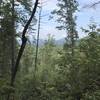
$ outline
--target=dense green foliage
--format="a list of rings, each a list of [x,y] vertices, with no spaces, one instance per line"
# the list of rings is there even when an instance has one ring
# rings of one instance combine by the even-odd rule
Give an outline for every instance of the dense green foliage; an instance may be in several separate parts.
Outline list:
[[[67,14],[67,17],[72,19],[70,19],[64,20],[64,24],[63,25],[67,32],[66,42],[63,46],[59,46],[55,44],[55,40],[53,36],[49,35],[48,36],[48,37],[45,41],[44,45],[40,46],[39,47],[37,63],[37,68],[34,68],[35,62],[36,44],[35,44],[28,42],[24,51],[24,53],[20,62],[20,66],[18,70],[16,81],[14,87],[9,86],[11,74],[12,62],[12,52],[16,52],[14,53],[17,54],[17,50],[19,50],[20,44],[20,43],[16,41],[17,28],[12,26],[12,21],[14,21],[14,23],[21,24],[19,23],[26,19],[19,20],[22,18],[20,17],[19,19],[18,14],[19,10],[15,9],[15,13],[12,17],[11,1],[9,0],[9,2],[3,3],[2,4],[1,8],[2,14],[0,17],[0,100],[7,100],[7,96],[10,92],[11,93],[10,98],[14,98],[10,100],[100,100],[100,30],[95,24],[91,24],[89,25],[89,29],[82,29],[85,35],[87,32],[87,36],[81,39],[76,39],[77,32],[76,29],[75,16],[73,15],[77,9],[77,2],[74,1],[76,0],[67,0],[67,3],[66,2],[65,0],[58,0],[60,8],[64,10],[64,12],[66,8],[68,8],[67,12],[62,13],[62,12],[57,11],[56,13],[66,19],[65,15]],[[29,15],[31,7],[31,0],[26,0],[20,3],[23,7],[24,5],[25,11],[26,9]],[[15,41],[14,47],[15,47],[15,51],[13,51],[12,46],[12,37],[16,42]],[[11,20],[13,19],[11,18],[15,16],[15,20]],[[73,5],[69,6],[71,3]],[[74,45],[72,44],[74,41]],[[16,55],[15,56],[16,59]]]
[[[16,98],[18,98],[18,100],[33,100],[31,99],[40,100],[99,100],[100,98],[100,76],[99,78],[100,72],[100,67],[99,69],[100,63],[100,37],[99,32],[95,31],[91,32],[90,30],[87,37],[80,40],[79,39],[79,44],[75,49],[75,54],[73,58],[72,58],[71,54],[70,49],[66,51],[62,48],[55,45],[54,43],[54,39],[53,39],[49,37],[46,41],[44,45],[45,46],[39,47],[39,51],[38,64],[37,70],[34,71],[34,51],[33,47],[29,46],[26,48],[25,53],[22,60],[22,66],[20,70],[19,75],[21,75],[20,78],[17,79],[18,83],[16,83],[17,87],[16,88]],[[74,68],[73,66],[72,64],[74,64]]]

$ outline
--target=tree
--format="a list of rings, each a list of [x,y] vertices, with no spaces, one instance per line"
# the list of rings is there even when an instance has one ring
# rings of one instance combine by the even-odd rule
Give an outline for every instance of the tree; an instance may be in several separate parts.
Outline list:
[[[18,69],[21,57],[24,51],[24,49],[26,45],[27,39],[25,35],[28,28],[32,20],[32,18],[33,18],[36,11],[37,6],[38,4],[38,0],[36,0],[35,5],[33,9],[32,13],[30,17],[23,30],[22,37],[22,43],[20,48],[18,54],[15,65],[11,78],[11,82],[10,85],[13,86],[15,81],[16,76]],[[9,94],[8,96],[8,100],[9,100]]]
[[[36,46],[36,50],[35,63],[35,69],[37,69],[37,65],[38,55],[39,43],[39,37],[40,39],[39,35],[40,37],[40,32],[41,20],[42,7],[42,3],[40,3],[40,9],[39,13],[38,26],[37,37]]]
[[[12,76],[11,82],[11,86],[13,85],[14,79],[16,75],[15,76],[16,72],[17,71],[15,71],[17,67],[16,66],[16,62],[14,65],[14,57],[15,59],[14,55],[15,56],[14,54],[15,50],[14,52],[15,46],[14,47],[15,43],[15,32],[16,34],[15,26],[15,22],[19,21],[18,20],[17,11],[14,8],[15,4],[14,0],[10,1],[12,0],[4,1],[6,0],[2,0],[1,4],[0,8],[1,6],[1,12],[2,10],[0,17],[0,21],[1,19],[0,24],[1,22],[0,30],[2,30],[2,33],[0,33],[1,36],[0,37],[2,41],[0,44],[0,48],[1,46],[0,50],[2,54],[0,54],[1,55],[1,59],[0,60],[1,60],[0,67],[3,67],[1,68],[1,72],[0,74],[3,74],[0,76],[4,75],[3,76],[5,75],[7,79],[11,75],[8,73],[11,73],[11,67],[12,65],[12,71],[11,78]],[[23,40],[22,44],[23,44],[27,41],[25,35],[26,32],[29,26],[31,21],[32,21],[32,17],[33,18],[38,4],[38,0],[37,0],[35,4],[35,7],[34,7],[32,15],[28,21],[23,31],[23,37],[22,41]],[[21,54],[23,51],[23,49],[21,49],[21,51],[19,55],[20,56],[18,60],[17,58],[17,66],[19,63],[19,59],[20,61]],[[22,5],[25,5],[26,8],[25,2],[26,2],[30,3],[28,1],[24,1],[24,4]],[[21,48],[22,48],[26,45],[22,45]],[[12,60],[12,64],[11,65],[11,60]],[[5,74],[6,72],[7,74],[7,75]],[[17,20],[14,19],[16,19],[17,17]],[[27,6],[28,8],[28,5]],[[9,68],[6,68],[7,67]],[[8,97],[9,99],[9,96]]]
[[[95,93],[97,89],[97,91],[99,90],[99,86],[97,81],[99,78],[98,79],[99,75],[99,71],[98,73],[99,68],[99,64],[100,52],[99,54],[100,50],[100,46],[99,48],[100,44],[99,46],[100,41],[99,39],[100,37],[99,32],[99,28],[96,28],[98,27],[94,24],[90,24],[92,25],[89,25],[89,29],[87,30],[88,29],[83,30],[88,33],[88,37],[82,40],[80,44],[81,51],[83,54],[85,58],[86,56],[85,60],[85,64],[82,66],[87,66],[83,68],[87,68],[83,70],[85,70],[85,73],[83,71],[82,75],[84,73],[86,76],[87,74],[87,80],[88,80],[85,85],[87,87],[85,87],[90,95],[91,95],[91,90],[94,96],[95,94],[94,98],[96,98],[96,94]]]
[[[13,16],[14,18],[13,9],[10,7],[13,5],[8,2],[2,1],[1,6],[1,22],[0,20],[1,24],[1,35],[0,33],[1,36],[0,37],[2,41],[1,42],[1,47],[0,45],[1,52],[0,53],[2,53],[1,58],[3,61],[2,60],[0,64],[3,64],[1,65],[0,65],[2,68],[0,69],[4,68],[4,70],[8,72],[5,73],[10,73],[11,67],[13,65],[10,63],[14,61],[11,61],[13,59],[14,60],[14,57],[13,56],[15,55],[11,54],[15,52],[15,50],[13,51],[13,47],[11,46],[13,46],[12,42],[15,43],[14,40],[15,42],[15,37],[14,36],[15,32],[14,28],[14,24],[13,21],[14,23]],[[6,75],[4,74],[5,72],[1,75]],[[2,69],[1,72],[3,72]],[[10,50],[11,48],[12,50]]]
[[[78,37],[78,35],[75,27],[76,27],[75,19],[76,19],[75,15],[73,14],[76,12],[78,4],[76,0],[59,0],[58,5],[59,8],[58,9],[53,11],[52,14],[57,14],[58,16],[58,17],[57,21],[60,23],[62,23],[62,25],[57,27],[59,29],[65,29],[67,33],[67,38],[69,42],[72,49],[72,55],[74,52],[75,41]]]

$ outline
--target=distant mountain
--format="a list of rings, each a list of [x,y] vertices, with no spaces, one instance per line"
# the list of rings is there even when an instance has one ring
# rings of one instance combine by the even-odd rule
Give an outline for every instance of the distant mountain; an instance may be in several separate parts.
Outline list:
[[[61,38],[63,39],[55,40],[55,44],[59,46],[63,46],[66,41],[65,38]],[[39,42],[39,46],[43,46],[45,42],[45,40],[44,39],[40,39]],[[76,44],[79,45],[80,41],[80,39],[76,41]]]
[[[66,38],[61,38],[63,39],[55,40],[55,44],[58,45],[62,45],[66,42],[65,39]]]
[[[41,39],[39,39],[39,46],[43,46],[45,42],[45,40]]]
[[[55,44],[58,45],[63,45],[65,42],[65,38],[61,38],[63,39],[55,40]],[[44,39],[40,39],[39,42],[39,46],[43,46],[45,42],[45,40]]]

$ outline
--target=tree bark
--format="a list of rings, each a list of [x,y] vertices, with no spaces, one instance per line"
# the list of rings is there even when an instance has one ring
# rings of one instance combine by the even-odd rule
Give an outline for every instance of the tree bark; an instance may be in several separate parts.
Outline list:
[[[27,41],[27,39],[25,35],[30,24],[35,14],[38,4],[38,1],[40,0],[36,0],[32,13],[30,17],[23,30],[22,35],[22,43],[20,48],[18,54],[15,64],[12,68],[13,68],[13,70],[11,78],[10,86],[12,86],[13,88],[15,80],[18,69],[21,58],[25,48]],[[10,100],[10,92],[7,97],[7,100]],[[13,62],[12,64],[14,64]]]
[[[37,39],[36,48],[36,49],[35,62],[35,71],[37,68],[37,63],[38,57],[38,53],[39,41],[40,29],[40,24],[41,18],[42,6],[40,8],[39,16],[38,29]]]
[[[22,34],[22,43],[20,48],[18,54],[15,64],[14,70],[11,78],[11,86],[15,85],[14,84],[14,83],[18,69],[20,61],[20,60],[24,51],[25,45],[26,45],[27,39],[25,35],[30,24],[35,14],[38,4],[38,1],[40,0],[36,0],[32,13],[32,14],[25,26],[23,31]]]

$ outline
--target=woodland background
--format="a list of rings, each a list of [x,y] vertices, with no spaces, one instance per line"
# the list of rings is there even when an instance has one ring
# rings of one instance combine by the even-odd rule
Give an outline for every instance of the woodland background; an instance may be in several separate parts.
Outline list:
[[[66,30],[66,37],[60,45],[53,36],[49,34],[47,39],[42,41],[39,37],[40,33],[41,21],[41,14],[43,6],[43,2],[37,0],[33,2],[32,0],[1,0],[0,3],[0,100],[100,100],[100,27],[94,22],[89,23],[88,27],[81,28],[83,32],[87,34],[87,36],[80,39],[78,36],[78,32],[76,28],[77,23],[76,22],[76,17],[75,13],[78,9],[79,3],[75,0],[59,0],[57,5],[59,9],[56,9],[51,12],[50,18],[57,16],[57,22],[61,25],[56,27],[60,30]],[[88,4],[82,8],[91,9],[99,5],[100,1],[96,2],[96,1],[92,4]],[[20,28],[23,28],[23,32],[19,32]],[[33,36],[34,33],[37,37]],[[37,24],[38,28],[35,28]],[[38,18],[36,15],[37,12]]]

